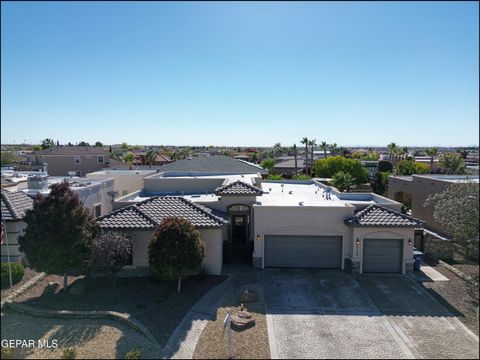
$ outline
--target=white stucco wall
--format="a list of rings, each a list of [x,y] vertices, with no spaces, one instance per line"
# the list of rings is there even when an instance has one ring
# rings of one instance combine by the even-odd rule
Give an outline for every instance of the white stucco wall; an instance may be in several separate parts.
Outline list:
[[[106,179],[111,178],[115,179],[114,190],[118,192],[119,197],[129,194],[135,191],[143,189],[143,178],[147,176],[152,175],[156,173],[156,171],[143,172],[139,172],[134,170],[126,170],[122,171],[102,171],[85,174],[88,179]]]
[[[364,239],[403,239],[403,250],[402,273],[404,273],[412,267],[414,262],[413,255],[414,228],[385,228],[363,227],[354,227],[352,235],[352,261],[360,261],[360,273],[363,271],[363,251]],[[357,237],[360,241],[360,243],[357,247],[356,241]],[[407,240],[411,239],[412,244],[410,246]]]
[[[19,251],[18,238],[23,232],[26,226],[25,222],[21,221],[6,221],[6,226],[8,245],[8,249],[10,256],[10,262],[21,262],[25,261],[24,255]],[[8,262],[7,250],[7,246],[5,241],[5,245],[1,245],[1,262]]]
[[[221,274],[223,262],[223,228],[213,228],[209,229],[199,229],[200,235],[205,242],[205,257],[202,263],[202,266],[207,273],[217,275]],[[133,267],[149,267],[148,252],[148,246],[153,230],[132,230],[130,231],[124,231],[124,233],[131,236],[133,241]]]
[[[342,236],[343,240],[342,247],[342,262],[341,267],[343,270],[344,264],[343,260],[348,252],[347,247],[351,242],[350,238],[351,234],[350,228],[345,225],[344,220],[350,218],[354,213],[354,206],[336,207],[332,206],[328,207],[307,207],[295,206],[291,207],[283,206],[260,206],[254,205],[254,250],[253,257],[258,257],[262,258],[262,267],[264,267],[264,237],[267,235],[286,235],[335,236]],[[260,240],[257,240],[257,235],[260,235]]]

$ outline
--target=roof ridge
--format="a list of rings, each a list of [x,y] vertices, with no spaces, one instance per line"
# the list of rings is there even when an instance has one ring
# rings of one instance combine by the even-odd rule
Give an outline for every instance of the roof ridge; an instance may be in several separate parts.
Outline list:
[[[402,218],[410,220],[413,219],[419,222],[424,223],[424,221],[414,217],[411,215],[405,214],[394,210],[380,205],[378,204],[371,204],[369,207],[371,206],[372,208],[370,211],[375,207],[379,208],[393,214],[401,216]]]
[[[134,204],[132,204],[121,208],[110,212],[96,219],[97,221],[101,221],[112,216],[122,213],[128,210],[132,210],[144,218],[148,221],[152,223],[152,225],[156,226],[158,225],[151,217],[146,214],[140,209],[137,207],[138,203]]]
[[[220,223],[223,225],[225,224],[225,221],[214,215],[210,213],[209,213],[202,208],[198,206],[194,203],[184,198],[179,196],[180,197],[176,197],[179,199],[198,210],[203,214]]]
[[[215,193],[220,192],[224,190],[226,190],[232,187],[237,184],[242,185],[253,191],[254,191],[258,193],[262,193],[263,195],[263,191],[259,188],[253,185],[252,185],[240,180],[237,180],[233,182],[228,184],[217,187],[214,191]]]

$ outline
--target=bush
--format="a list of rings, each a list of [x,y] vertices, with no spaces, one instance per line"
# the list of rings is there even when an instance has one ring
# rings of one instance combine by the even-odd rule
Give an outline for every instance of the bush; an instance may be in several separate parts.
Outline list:
[[[62,354],[61,359],[75,359],[77,355],[75,348],[71,347],[63,350]]]
[[[397,175],[403,175],[422,174],[426,174],[430,172],[430,168],[428,165],[421,163],[415,162],[411,160],[402,160],[398,162],[397,167]]]
[[[126,353],[125,358],[126,359],[141,359],[141,352],[138,350],[134,349]]]
[[[267,176],[267,180],[283,180],[283,176],[279,174],[271,174]]]
[[[378,171],[372,179],[370,185],[374,193],[381,195],[384,195],[388,189],[388,177],[392,174],[389,172],[382,172]]]
[[[300,174],[298,175],[294,175],[293,178],[295,180],[310,180],[312,176],[304,174]]]
[[[391,162],[386,160],[382,160],[378,162],[377,167],[379,172],[390,172],[390,174],[393,170],[393,167]]]
[[[359,160],[352,159],[348,159],[341,156],[335,156],[324,159],[320,159],[315,162],[315,172],[316,176],[321,177],[326,177],[331,178],[339,172],[347,173],[353,178],[354,184],[363,184],[369,180],[368,171],[361,164]]]
[[[348,173],[346,173],[342,171],[340,171],[333,176],[332,182],[334,186],[338,188],[338,190],[343,191],[349,191],[351,186],[354,184],[354,178]]]
[[[1,359],[13,359],[14,357],[15,348],[13,347],[3,347],[2,345],[1,350]]]
[[[25,271],[25,270],[24,266],[18,263],[10,263],[11,270],[12,274],[12,284],[16,284],[17,283],[23,278]],[[1,263],[1,288],[7,287],[10,285],[9,276],[9,268],[8,263]]]

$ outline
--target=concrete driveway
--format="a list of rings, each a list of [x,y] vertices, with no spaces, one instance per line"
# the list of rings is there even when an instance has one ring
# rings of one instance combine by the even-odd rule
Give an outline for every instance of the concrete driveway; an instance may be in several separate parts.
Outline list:
[[[478,338],[455,317],[439,304],[411,279],[401,275],[350,275],[339,271],[317,270],[269,269],[265,271],[264,286],[266,299],[268,332],[272,358],[475,358],[479,357]]]

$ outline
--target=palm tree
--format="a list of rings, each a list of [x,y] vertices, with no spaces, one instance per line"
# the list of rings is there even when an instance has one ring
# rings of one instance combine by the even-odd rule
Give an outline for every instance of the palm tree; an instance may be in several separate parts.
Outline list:
[[[433,167],[434,158],[437,154],[438,153],[438,149],[435,147],[433,147],[428,149],[427,148],[426,153],[429,157],[430,155],[430,165],[432,171]]]
[[[398,146],[395,144],[397,143],[391,142],[387,147],[390,158],[390,160],[392,163],[393,169],[395,169],[395,157],[398,152]]]
[[[327,158],[327,153],[326,153],[328,145],[325,141],[322,141],[320,145],[320,148],[323,149],[324,153],[324,158]]]
[[[337,148],[337,143],[334,143],[330,145],[332,155],[335,155]]]
[[[408,155],[408,147],[403,147],[401,151],[402,151],[403,158],[406,159]]]
[[[314,155],[314,148],[316,145],[316,139],[313,139],[309,141],[309,145],[311,146],[311,165],[310,169],[311,175],[313,175]]]
[[[307,137],[304,137],[301,141],[301,143],[305,145],[305,173],[307,173],[308,169],[308,147],[309,141]]]
[[[295,169],[294,171],[295,175],[298,175],[298,172],[297,167],[298,169],[297,162],[297,147],[295,143],[293,146],[294,162]]]
[[[149,163],[150,167],[151,167],[156,158],[157,154],[157,151],[153,149],[150,149],[146,152],[145,157],[146,161]]]
[[[127,153],[123,155],[123,160],[128,163],[129,167],[129,170],[133,169],[132,168],[132,164],[135,160],[135,154],[132,152],[127,152]]]

